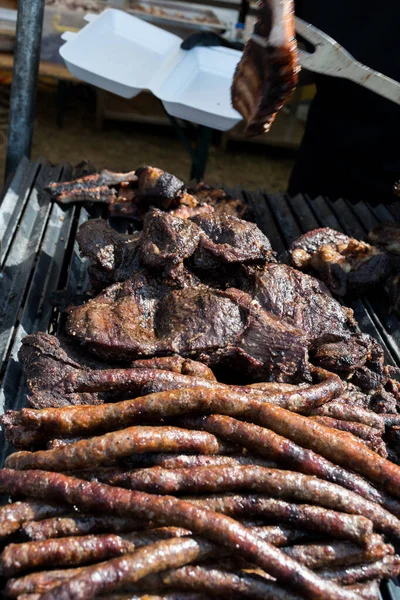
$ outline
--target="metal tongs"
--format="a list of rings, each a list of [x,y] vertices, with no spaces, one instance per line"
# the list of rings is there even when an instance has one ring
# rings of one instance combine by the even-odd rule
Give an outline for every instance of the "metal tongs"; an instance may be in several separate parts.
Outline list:
[[[311,53],[298,48],[298,56],[300,65],[310,71],[326,75],[348,79],[370,90],[395,103],[400,105],[400,83],[364,65],[356,59],[335,40],[314,26],[297,17],[295,21],[296,31],[301,37],[315,47],[315,51]],[[268,46],[265,39],[254,34],[250,36],[253,41],[264,47]]]

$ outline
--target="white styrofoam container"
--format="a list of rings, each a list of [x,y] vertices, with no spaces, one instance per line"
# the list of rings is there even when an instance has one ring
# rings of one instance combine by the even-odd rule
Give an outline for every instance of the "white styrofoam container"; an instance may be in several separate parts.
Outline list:
[[[66,32],[62,37],[67,42],[60,48],[60,53],[71,73],[79,79],[125,98],[132,98],[143,90],[149,90],[162,101],[167,112],[176,117],[224,131],[230,129],[241,120],[241,115],[231,107],[230,88],[235,68],[242,55],[239,51],[219,47],[211,48],[197,47],[189,51],[180,50],[181,38],[120,10],[108,9],[99,15],[86,15],[87,25],[77,33]]]
[[[221,130],[228,130],[242,118],[231,105],[231,99],[230,88],[234,71],[240,56],[237,51],[221,47],[215,48],[197,47],[186,53],[162,84],[155,92],[163,103],[167,112],[173,116]]]

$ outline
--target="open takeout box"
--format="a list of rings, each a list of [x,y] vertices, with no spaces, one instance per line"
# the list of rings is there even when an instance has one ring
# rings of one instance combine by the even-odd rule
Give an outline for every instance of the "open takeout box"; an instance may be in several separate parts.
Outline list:
[[[172,116],[223,131],[229,130],[241,120],[241,116],[231,105],[230,88],[234,72],[241,55],[240,51],[219,47],[210,48],[198,47],[184,52],[180,47],[182,39],[175,35],[117,9],[108,9],[99,15],[88,14],[85,18],[89,23],[79,33],[65,32],[62,37],[66,42],[59,51],[72,75],[88,83],[126,98],[132,98],[144,90],[148,90],[161,100],[167,112]]]

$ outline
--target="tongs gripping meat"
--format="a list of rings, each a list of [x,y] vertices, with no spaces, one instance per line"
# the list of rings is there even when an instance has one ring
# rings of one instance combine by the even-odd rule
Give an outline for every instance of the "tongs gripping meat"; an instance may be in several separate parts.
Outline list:
[[[237,67],[231,89],[232,103],[235,109],[241,113],[246,123],[246,134],[251,135],[258,135],[268,131],[277,113],[292,93],[297,83],[297,76],[299,69],[297,61],[297,49],[295,36],[293,0],[261,0],[258,11],[258,17],[254,30],[254,38],[247,42],[242,58]],[[261,37],[266,41],[265,47],[258,42]]]

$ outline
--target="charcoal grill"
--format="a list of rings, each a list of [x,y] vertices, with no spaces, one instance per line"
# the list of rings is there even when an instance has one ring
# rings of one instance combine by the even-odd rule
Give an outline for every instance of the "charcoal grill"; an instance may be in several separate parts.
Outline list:
[[[84,293],[88,285],[87,260],[81,258],[75,239],[77,228],[87,219],[107,215],[106,207],[61,206],[53,202],[43,188],[49,181],[73,179],[93,171],[90,165],[84,164],[74,168],[67,164],[53,166],[46,162],[23,159],[12,180],[6,187],[0,199],[0,414],[9,409],[18,409],[24,406],[27,389],[17,354],[23,337],[38,330],[56,332],[63,328],[63,318],[49,303],[50,294],[60,289],[79,294]],[[334,202],[322,197],[312,201],[306,196],[299,195],[291,199],[285,194],[270,194],[261,191],[251,192],[238,188],[230,191],[245,200],[255,213],[258,224],[270,240],[274,249],[283,257],[290,243],[302,233],[318,227],[329,226],[360,239],[365,239],[367,232],[380,223],[397,221],[400,215],[400,205],[373,207],[363,201],[353,206],[342,199]],[[400,366],[400,323],[396,316],[389,315],[387,295],[379,291],[354,301],[351,306],[363,331],[375,337],[384,349],[387,363]],[[394,580],[384,585],[381,596],[385,600],[400,600],[400,582]],[[2,465],[10,448],[0,431],[0,460]],[[132,224],[116,219],[110,223],[122,233],[131,231]]]

